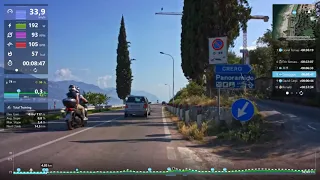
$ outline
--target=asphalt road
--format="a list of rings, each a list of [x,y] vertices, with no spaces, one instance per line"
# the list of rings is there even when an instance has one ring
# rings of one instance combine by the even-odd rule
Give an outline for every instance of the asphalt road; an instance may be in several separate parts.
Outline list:
[[[315,107],[311,107],[290,103],[286,103],[277,101],[267,100],[254,100],[257,104],[260,111],[264,111],[270,116],[274,116],[273,120],[276,120],[285,124],[287,130],[292,132],[290,133],[298,134],[303,137],[304,136],[314,136],[318,137],[320,134],[320,109]],[[310,139],[310,137],[305,137],[306,139]],[[319,140],[320,143],[320,139]]]
[[[67,132],[65,123],[61,120],[57,121],[51,121],[49,125],[49,130],[45,132],[37,132],[30,130],[22,130],[13,132],[7,131],[0,132],[0,177],[8,176],[8,172],[18,168],[28,171],[31,167],[34,171],[41,170],[40,163],[53,163],[53,168],[49,170],[64,170],[68,171],[77,169],[82,170],[123,170],[127,169],[136,170],[146,170],[151,167],[154,170],[165,170],[169,167],[203,169],[202,161],[194,154],[185,147],[179,147],[179,141],[185,141],[181,139],[172,139],[169,128],[173,127],[173,124],[168,123],[162,116],[161,106],[155,104],[151,116],[147,119],[143,117],[135,117],[123,118],[123,112],[110,112],[91,115],[87,127],[77,129]]]
[[[34,180],[59,179],[130,179],[183,179],[196,180],[212,179],[212,176],[189,176],[185,177],[179,176],[175,177],[157,176],[74,176],[69,175],[63,176],[45,176],[9,175],[8,173],[14,169],[19,168],[27,171],[31,168],[35,171],[41,170],[40,163],[53,163],[53,168],[49,170],[62,170],[71,171],[77,168],[80,170],[104,171],[129,169],[134,170],[146,170],[151,167],[154,170],[165,170],[169,167],[198,169],[203,170],[212,168],[193,151],[186,146],[186,141],[171,133],[175,130],[175,125],[163,118],[162,110],[160,105],[153,105],[153,110],[151,115],[148,119],[141,117],[134,117],[124,118],[122,111],[95,114],[90,116],[88,126],[70,131],[66,131],[66,124],[62,121],[51,121],[49,125],[49,130],[45,132],[37,132],[32,130],[8,131],[0,131],[0,179],[10,180],[13,179],[30,179]],[[214,179],[235,179],[239,180],[250,179],[260,179],[263,177],[239,176],[214,176]],[[273,179],[285,179],[275,175]],[[267,177],[272,180],[272,175]]]
[[[302,161],[303,162],[315,162],[319,168],[320,156],[320,109],[315,107],[309,107],[291,103],[287,103],[269,100],[256,100],[259,109],[267,114],[268,119],[275,123],[282,124],[281,135],[284,134],[285,141],[279,150],[285,152],[286,156],[289,160],[296,159],[295,163],[299,162],[300,165]]]

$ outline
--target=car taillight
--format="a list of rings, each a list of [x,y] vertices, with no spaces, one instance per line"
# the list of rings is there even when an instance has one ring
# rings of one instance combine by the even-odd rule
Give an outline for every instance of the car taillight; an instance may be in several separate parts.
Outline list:
[[[73,111],[73,108],[66,108],[66,111]]]
[[[128,108],[128,105],[126,103],[125,108]]]
[[[146,109],[148,105],[146,104],[144,104],[144,108]]]

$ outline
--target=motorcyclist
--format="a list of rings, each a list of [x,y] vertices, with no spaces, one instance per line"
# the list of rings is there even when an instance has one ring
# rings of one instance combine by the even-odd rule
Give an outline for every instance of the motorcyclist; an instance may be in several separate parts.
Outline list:
[[[78,87],[76,87],[76,90],[79,92],[77,93],[80,101],[80,105],[84,107],[85,109],[86,107],[86,105],[84,104],[88,103],[88,100],[85,98],[84,97],[81,93],[80,88]],[[85,121],[87,117],[85,115]]]
[[[81,118],[82,120],[86,120],[85,113],[85,108],[81,105],[80,104],[80,99],[78,93],[79,93],[75,85],[69,85],[69,92],[66,94],[68,98],[72,98],[76,100],[76,109],[79,110],[80,110],[81,114]]]

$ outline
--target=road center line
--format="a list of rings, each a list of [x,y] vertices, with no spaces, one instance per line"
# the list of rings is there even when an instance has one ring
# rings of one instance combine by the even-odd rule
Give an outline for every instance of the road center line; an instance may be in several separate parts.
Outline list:
[[[162,106],[162,118],[164,126],[164,132],[167,136],[167,138],[171,140],[171,134],[167,125],[166,116],[165,118],[164,109]]]
[[[96,125],[91,127],[89,127],[79,131],[73,133],[59,138],[54,140],[49,141],[45,143],[31,148],[18,153],[16,153],[13,155],[0,159],[0,163],[1,163],[8,160],[8,158],[11,158],[18,157],[25,154],[41,148],[52,144],[62,140],[73,136],[78,134],[89,130],[96,127],[103,125],[112,121],[112,120],[116,120],[121,118],[123,117],[119,117],[112,119]]]

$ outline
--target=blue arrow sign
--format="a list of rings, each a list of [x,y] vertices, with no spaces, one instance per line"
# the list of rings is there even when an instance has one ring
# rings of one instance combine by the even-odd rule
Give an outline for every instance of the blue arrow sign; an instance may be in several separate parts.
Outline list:
[[[245,74],[249,73],[252,69],[252,67],[250,65],[246,64],[230,64],[226,65],[218,64],[215,67],[215,72],[216,74],[227,73],[241,73]]]
[[[255,75],[253,74],[227,74],[221,73],[223,74],[216,74],[215,77],[215,88],[220,88],[229,89],[227,88],[233,89],[237,89],[246,87],[246,88],[250,89],[254,89],[255,87]]]
[[[231,108],[232,114],[232,115],[235,119],[243,122],[248,121],[254,116],[254,106],[252,102],[246,99],[237,99],[232,105],[232,110]]]

